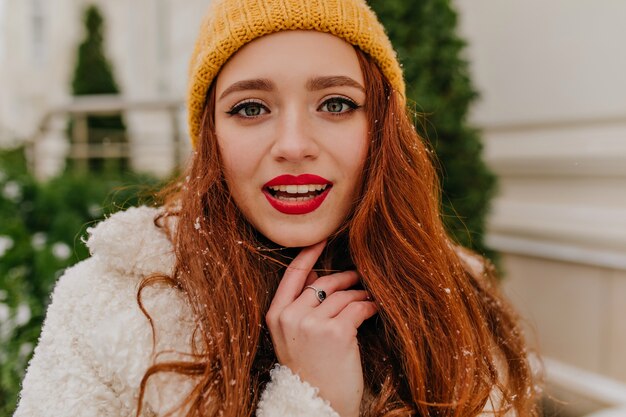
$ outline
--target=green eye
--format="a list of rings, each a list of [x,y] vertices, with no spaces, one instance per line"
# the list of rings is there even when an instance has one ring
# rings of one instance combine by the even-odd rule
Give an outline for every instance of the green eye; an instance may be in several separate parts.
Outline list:
[[[346,98],[340,97],[335,97],[325,101],[320,107],[320,110],[323,111],[335,114],[341,114],[349,112],[359,107],[356,103]]]
[[[253,118],[258,117],[266,113],[270,113],[267,107],[262,104],[255,101],[248,101],[236,105],[230,110],[227,113],[234,116],[238,116],[244,118]]]
[[[332,102],[327,104],[327,108],[329,112],[340,112],[344,110],[344,106],[348,107],[347,106],[345,103],[336,102]]]
[[[259,116],[263,110],[260,105],[256,104],[251,104],[244,107],[241,111],[240,109],[239,113],[243,112],[245,116],[252,117]]]

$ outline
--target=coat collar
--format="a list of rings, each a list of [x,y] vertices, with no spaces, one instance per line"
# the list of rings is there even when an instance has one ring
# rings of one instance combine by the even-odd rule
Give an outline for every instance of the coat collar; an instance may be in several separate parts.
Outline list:
[[[142,206],[140,207],[133,207],[121,212],[116,213],[93,227],[87,229],[88,237],[86,244],[94,258],[98,258],[106,266],[123,274],[129,274],[137,276],[145,276],[156,273],[171,273],[174,266],[175,258],[172,245],[165,231],[157,227],[154,222],[160,211],[159,209]]]

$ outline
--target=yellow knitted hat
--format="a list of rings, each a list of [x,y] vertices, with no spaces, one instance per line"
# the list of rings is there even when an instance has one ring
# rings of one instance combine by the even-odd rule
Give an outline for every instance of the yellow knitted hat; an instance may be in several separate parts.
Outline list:
[[[314,30],[331,33],[358,47],[372,57],[397,92],[405,97],[405,87],[402,71],[391,43],[376,16],[364,0],[213,0],[208,13],[203,22],[190,63],[190,80],[187,100],[190,136],[194,147],[198,143],[203,109],[209,87],[221,68],[232,55],[243,46],[255,39],[276,32],[288,30]]]

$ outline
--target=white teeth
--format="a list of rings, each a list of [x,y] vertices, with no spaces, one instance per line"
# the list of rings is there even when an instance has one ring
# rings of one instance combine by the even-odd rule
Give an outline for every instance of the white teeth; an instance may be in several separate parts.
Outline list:
[[[300,197],[292,197],[278,196],[274,197],[281,201],[294,202],[298,202],[307,201],[315,198],[315,196],[310,195],[312,196]]]
[[[307,185],[288,185],[270,186],[269,189],[276,192],[285,192],[289,194],[305,194],[310,192],[321,191],[327,189],[327,184],[322,185],[316,184],[311,184]]]

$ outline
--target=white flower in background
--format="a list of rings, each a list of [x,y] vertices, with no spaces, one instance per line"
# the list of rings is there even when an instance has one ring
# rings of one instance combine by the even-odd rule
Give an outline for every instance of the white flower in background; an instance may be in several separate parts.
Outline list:
[[[22,326],[26,324],[30,321],[31,317],[31,311],[30,307],[26,304],[20,304],[17,309],[15,314],[15,318],[14,318],[16,327],[17,326]]]
[[[17,182],[13,181],[7,181],[2,190],[2,193],[5,198],[14,202],[18,202],[22,197],[22,188]]]
[[[33,350],[33,344],[29,342],[28,342],[21,344],[19,351],[19,356],[23,358],[26,358]]]
[[[8,295],[6,290],[0,290],[0,301],[3,301],[7,299]]]
[[[3,303],[0,303],[0,323],[5,323],[8,321],[10,314],[10,309],[8,305]]]
[[[0,235],[0,257],[3,257],[6,253],[9,250],[14,246],[14,242],[12,238],[9,236],[4,235]]]
[[[39,250],[43,249],[46,243],[47,239],[47,235],[43,232],[37,232],[32,235],[31,240],[31,244],[34,249]]]
[[[87,209],[90,216],[96,218],[102,215],[103,211],[102,207],[96,204],[92,204],[88,206],[88,209]]]
[[[71,253],[71,251],[70,247],[66,244],[62,242],[58,242],[54,244],[53,244],[51,249],[52,251],[53,256],[60,260],[66,260],[70,257]]]
[[[4,345],[12,338],[15,328],[13,321],[10,317],[10,308],[6,304],[0,303],[0,346],[4,346],[0,350],[0,354],[5,353]],[[2,359],[0,356],[0,363],[2,363]],[[6,362],[6,359],[3,360]]]

